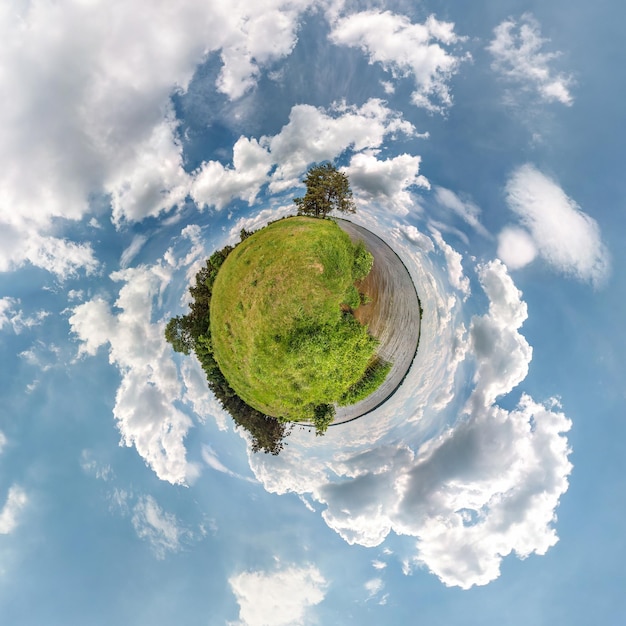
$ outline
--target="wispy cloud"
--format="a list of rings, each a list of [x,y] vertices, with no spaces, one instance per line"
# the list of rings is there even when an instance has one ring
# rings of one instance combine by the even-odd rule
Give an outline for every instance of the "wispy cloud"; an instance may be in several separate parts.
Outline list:
[[[460,217],[480,234],[489,238],[489,233],[479,221],[481,210],[474,202],[468,199],[463,199],[453,191],[440,186],[434,186],[434,196],[437,203],[456,214]]]
[[[148,541],[157,559],[164,559],[168,552],[177,552],[181,550],[183,538],[188,535],[188,531],[181,527],[175,515],[163,511],[154,498],[148,495],[140,498],[133,508],[132,521],[133,526],[139,538]]]
[[[5,503],[0,513],[0,534],[9,534],[15,530],[19,522],[19,515],[29,501],[25,491],[19,485],[12,485],[9,490]]]
[[[243,476],[229,469],[221,462],[213,449],[207,445],[202,445],[202,458],[208,466],[214,470],[232,477],[252,483],[257,483],[257,481],[252,478]]]
[[[570,91],[573,81],[571,76],[553,71],[550,64],[561,54],[557,52],[541,52],[544,45],[550,41],[541,37],[540,25],[532,15],[527,13],[521,16],[519,22],[512,18],[504,21],[494,29],[494,38],[487,48],[493,56],[492,68],[506,79],[517,84],[523,89],[536,91],[542,99],[549,102],[554,101],[570,106],[574,101]]]
[[[19,308],[20,304],[20,300],[15,298],[8,297],[4,297],[0,299],[0,331],[6,326],[10,326],[15,334],[19,334],[25,329],[31,328],[40,324],[49,316],[49,312],[42,310],[38,311],[30,316],[25,315],[23,311]]]

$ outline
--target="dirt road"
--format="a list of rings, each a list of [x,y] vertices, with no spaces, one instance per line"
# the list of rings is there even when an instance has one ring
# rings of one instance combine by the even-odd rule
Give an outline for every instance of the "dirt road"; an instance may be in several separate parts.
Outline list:
[[[346,407],[338,407],[333,425],[344,423],[365,415],[384,403],[396,390],[402,382],[412,363],[418,347],[420,331],[420,306],[416,288],[408,271],[401,259],[397,255],[385,242],[372,232],[347,220],[338,219],[337,223],[354,241],[362,240],[374,257],[373,267],[363,287],[372,296],[372,302],[358,309],[356,315],[360,321],[368,323],[370,332],[380,340],[378,354],[393,365],[384,383],[372,394],[356,404]]]

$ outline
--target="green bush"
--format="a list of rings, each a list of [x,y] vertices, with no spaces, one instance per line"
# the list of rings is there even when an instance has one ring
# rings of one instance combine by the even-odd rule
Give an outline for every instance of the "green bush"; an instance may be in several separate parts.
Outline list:
[[[339,406],[344,406],[356,403],[369,395],[380,386],[385,379],[391,368],[391,363],[385,361],[376,357],[368,367],[365,372],[362,378],[349,388],[342,396],[339,401]]]
[[[353,280],[357,281],[362,280],[368,275],[372,268],[373,264],[373,256],[366,248],[363,241],[358,241],[354,248],[354,258],[352,276],[353,274]]]
[[[354,285],[350,285],[344,296],[343,303],[353,310],[357,308],[361,303],[361,299],[360,295],[358,291]]]

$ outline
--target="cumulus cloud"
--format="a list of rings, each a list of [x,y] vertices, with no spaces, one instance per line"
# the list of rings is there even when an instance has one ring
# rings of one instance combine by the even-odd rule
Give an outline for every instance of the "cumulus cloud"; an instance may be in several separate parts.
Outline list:
[[[219,430],[224,431],[228,430],[229,417],[228,413],[224,410],[219,402],[208,388],[206,376],[194,354],[185,360],[181,366],[181,374],[184,385],[184,399],[191,407],[196,415],[202,420],[206,420],[207,417],[213,417],[217,424]]]
[[[272,166],[272,158],[266,149],[258,144],[257,140],[240,137],[233,147],[233,168],[226,167],[217,161],[204,162],[195,174],[191,189],[191,196],[199,206],[213,206],[219,210],[236,197],[252,204],[261,187],[267,180],[269,172]]]
[[[231,577],[229,583],[239,605],[239,621],[230,624],[233,626],[302,626],[309,621],[311,608],[322,602],[325,596],[328,583],[317,567],[310,565],[300,567],[296,566],[286,567],[273,572],[256,571],[252,572],[243,572]]]
[[[118,367],[123,376],[117,393],[113,412],[125,446],[133,446],[160,478],[173,483],[184,483],[193,471],[187,462],[184,439],[192,424],[191,419],[174,405],[181,396],[181,388],[176,367],[171,357],[171,350],[164,338],[164,323],[151,323],[153,300],[158,298],[171,278],[172,268],[162,262],[150,267],[142,266],[119,271],[111,275],[112,280],[123,283],[114,307],[120,312],[114,312],[105,300],[97,297],[75,307],[69,320],[72,332],[80,339],[79,354],[94,355],[101,346],[109,345],[109,361]]]
[[[270,184],[270,192],[282,191],[299,183],[298,177],[304,172],[310,163],[334,159],[348,149],[358,152],[379,148],[387,137],[402,134],[409,136],[416,135],[416,130],[412,124],[402,118],[400,114],[389,109],[383,101],[378,99],[370,99],[360,107],[349,106],[344,103],[335,104],[328,112],[309,105],[297,105],[292,108],[288,122],[276,136],[262,138],[261,143],[269,149],[277,166]]]
[[[104,184],[104,188],[111,196],[112,218],[113,224],[120,225],[123,221],[138,222],[150,216],[155,216],[183,203],[189,188],[189,177],[183,168],[182,149],[176,135],[177,124],[172,112],[168,110],[165,115],[165,119],[155,125],[147,136],[138,141],[133,154],[129,154],[125,169],[113,171]]]
[[[391,208],[397,213],[406,214],[415,204],[410,192],[411,187],[429,188],[430,184],[424,176],[419,174],[421,157],[404,154],[380,161],[373,152],[365,152],[353,155],[349,165],[342,170],[348,175],[352,187],[358,199],[362,202],[371,202]]]
[[[296,42],[296,36],[300,15],[311,6],[315,4],[315,0],[266,0],[262,2],[249,3],[240,1],[232,3],[225,14],[234,13],[230,27],[230,36],[223,45],[221,55],[223,67],[217,82],[218,89],[233,99],[238,98],[255,85],[260,73],[261,67],[268,65],[280,58],[290,54]]]
[[[89,217],[91,200],[107,196],[111,202],[113,222],[118,225],[158,215],[181,203],[189,192],[190,179],[182,167],[182,150],[170,100],[173,91],[185,91],[198,64],[213,52],[221,54],[223,64],[217,81],[219,89],[231,98],[237,98],[254,85],[263,67],[290,53],[295,42],[299,18],[313,0],[264,0],[252,3],[239,0],[228,5],[216,1],[184,0],[178,3],[137,1],[130,4],[121,0],[82,2],[63,1],[52,4],[44,2],[9,4],[0,9],[0,35],[4,44],[0,89],[11,96],[0,101],[0,112],[6,130],[0,149],[0,271],[8,271],[29,262],[63,278],[83,270],[93,272],[98,268],[89,243],[70,242],[57,232],[69,222]]]
[[[418,539],[415,564],[424,564],[446,584],[468,588],[474,585],[483,585],[498,577],[501,558],[513,552],[523,559],[532,553],[543,554],[558,541],[553,524],[560,497],[567,489],[571,465],[567,458],[569,451],[564,434],[572,424],[560,411],[537,403],[524,394],[518,407],[510,412],[493,405],[436,441],[430,450],[424,450],[415,466],[407,473],[401,487],[400,515],[396,526],[397,532],[415,535]]]
[[[506,229],[500,235],[498,252],[502,259],[513,267],[520,267],[534,258],[534,252],[558,270],[584,281],[588,281],[597,286],[606,278],[610,267],[609,254],[602,241],[599,227],[596,221],[581,210],[575,201],[568,197],[558,184],[531,165],[527,164],[517,169],[508,180],[506,187],[506,198],[508,207],[517,217],[524,228]]]
[[[134,507],[131,520],[138,537],[148,542],[156,557],[163,560],[168,552],[179,552],[182,547],[181,541],[188,535],[188,531],[182,528],[175,515],[163,511],[154,498],[149,495],[140,497]]]
[[[533,351],[519,331],[527,315],[527,307],[502,262],[497,260],[478,266],[478,279],[489,304],[486,313],[472,316],[465,330],[465,321],[454,318],[457,300],[450,301],[450,287],[437,287],[438,272],[419,282],[424,309],[422,346],[413,369],[395,401],[403,405],[401,422],[393,420],[399,408],[381,409],[375,423],[387,421],[388,434],[377,439],[370,424],[356,422],[349,431],[333,430],[328,446],[300,443],[299,434],[293,433],[289,448],[277,459],[250,459],[256,475],[270,491],[303,493],[325,506],[321,516],[348,543],[371,547],[380,545],[392,532],[414,538],[414,549],[400,553],[407,573],[414,567],[426,567],[448,585],[465,588],[485,584],[498,577],[502,559],[513,552],[522,559],[532,553],[543,554],[558,540],[554,527],[555,511],[562,494],[567,490],[571,467],[566,433],[571,425],[554,399],[541,404],[524,393],[513,410],[502,409],[497,400],[512,391],[526,375]],[[462,371],[471,384],[464,395],[454,385],[455,374]],[[448,416],[441,431],[432,426],[436,416]],[[436,407],[432,401],[442,384],[446,389]]]
[[[549,102],[555,101],[569,106],[574,102],[570,90],[573,81],[570,76],[554,72],[550,66],[553,60],[559,56],[559,52],[542,52],[543,45],[550,41],[542,38],[539,23],[531,14],[523,14],[518,22],[512,18],[504,21],[494,29],[494,38],[487,48],[493,56],[492,68],[502,76],[519,85],[524,89],[537,91],[541,98]]]
[[[489,310],[486,315],[473,317],[470,327],[470,338],[476,365],[476,371],[474,377],[475,386],[471,400],[480,408],[493,404],[497,398],[509,392],[526,377],[532,356],[532,349],[526,340],[518,331],[527,317],[527,305],[521,298],[522,294],[515,286],[503,263],[497,260],[478,267],[480,283],[489,299]]]
[[[406,189],[411,186],[428,186],[426,179],[418,175],[420,158],[404,155],[385,161],[377,161],[372,151],[378,149],[387,137],[401,134],[412,136],[416,134],[415,127],[389,108],[381,99],[370,99],[360,107],[338,103],[326,110],[308,105],[296,105],[291,109],[288,121],[276,135],[253,138],[240,137],[233,146],[233,166],[225,166],[217,161],[206,161],[194,172],[190,190],[192,198],[201,206],[212,206],[220,210],[235,198],[252,204],[263,186],[269,182],[269,192],[278,193],[300,185],[300,178],[311,163],[335,159],[347,150],[355,151],[351,166],[364,194],[387,199],[401,206],[411,201]],[[358,154],[365,151],[369,153],[354,161]]]
[[[462,255],[455,250],[448,244],[444,241],[440,232],[433,228],[431,229],[433,238],[438,246],[442,251],[446,260],[446,264],[450,283],[454,288],[460,291],[467,297],[470,292],[469,278],[464,273],[462,265]]]
[[[454,24],[437,20],[432,14],[423,24],[412,24],[407,17],[386,11],[371,10],[352,14],[337,20],[332,26],[330,38],[335,44],[359,48],[368,55],[370,63],[379,63],[396,79],[408,76],[413,78],[416,88],[412,95],[413,104],[431,111],[444,112],[452,103],[448,81],[458,70],[461,59],[449,50],[462,39],[454,32]]]
[[[9,534],[15,530],[19,522],[19,515],[28,502],[28,498],[24,490],[20,487],[16,485],[12,485],[9,490],[6,500],[3,507],[0,511],[0,534]]]

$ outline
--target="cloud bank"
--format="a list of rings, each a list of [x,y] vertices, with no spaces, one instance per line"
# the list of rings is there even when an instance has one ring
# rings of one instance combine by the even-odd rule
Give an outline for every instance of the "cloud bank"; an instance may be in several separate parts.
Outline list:
[[[501,559],[513,552],[522,559],[532,553],[543,554],[558,541],[553,524],[560,497],[567,489],[571,467],[566,433],[571,425],[554,399],[541,403],[522,393],[515,409],[505,410],[497,400],[508,394],[525,378],[533,351],[519,331],[528,311],[504,264],[498,260],[477,266],[477,279],[489,303],[487,313],[473,315],[466,324],[454,312],[465,307],[459,298],[450,299],[451,287],[466,280],[459,265],[459,275],[451,276],[448,270],[434,270],[432,286],[422,280],[420,294],[425,314],[417,359],[404,385],[385,408],[350,425],[348,430],[334,429],[320,442],[312,442],[296,432],[278,460],[250,456],[251,468],[269,491],[305,495],[325,506],[321,516],[348,543],[371,547],[382,544],[391,532],[414,538],[413,550],[401,554],[407,572],[424,565],[447,585],[465,588],[486,584],[499,576]],[[411,268],[428,265],[428,255],[442,255],[444,261],[454,251],[436,240],[437,247],[411,248],[420,257]],[[464,402],[458,403],[463,394],[455,383],[458,375],[473,382]],[[432,376],[439,369],[447,374]]]

